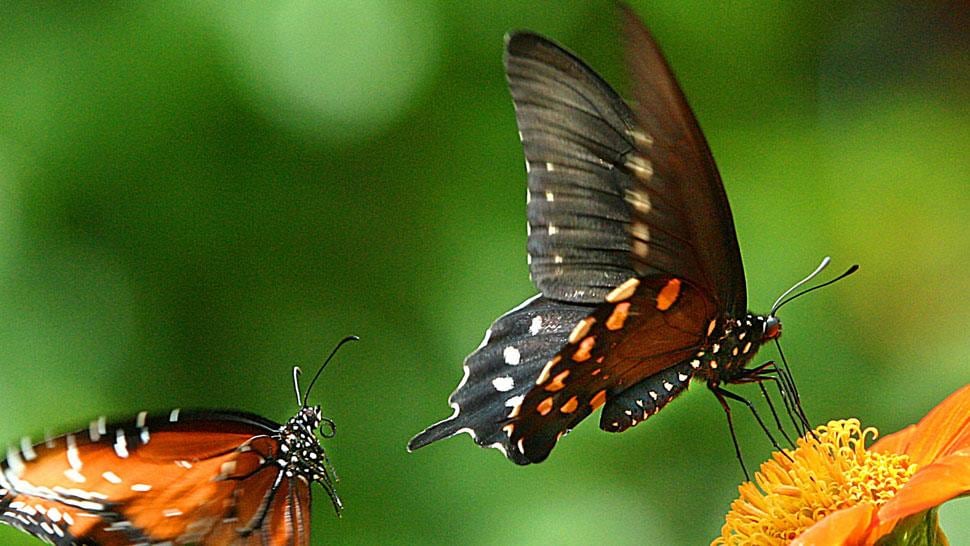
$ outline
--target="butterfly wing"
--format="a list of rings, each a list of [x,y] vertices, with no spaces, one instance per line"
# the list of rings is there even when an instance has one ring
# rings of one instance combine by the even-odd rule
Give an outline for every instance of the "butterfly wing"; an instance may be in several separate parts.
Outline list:
[[[623,195],[636,183],[629,174],[618,168],[635,148],[629,135],[634,126],[633,115],[616,93],[581,61],[548,40],[532,33],[516,33],[507,38],[505,63],[508,80],[525,155],[528,180],[528,250],[531,278],[546,297],[561,301],[597,304],[610,289],[636,273],[630,255],[629,214]]]
[[[281,517],[282,524],[267,518],[258,532],[242,537],[237,531],[253,520],[280,472],[279,466],[263,464],[275,454],[278,443],[269,437],[281,426],[255,415],[227,412],[175,412],[150,418],[141,413],[134,421],[115,423],[95,420],[87,430],[52,439],[32,447],[26,442],[20,450],[11,450],[2,468],[4,511],[0,519],[34,535],[58,543],[94,543],[108,545],[171,541],[181,543],[218,544],[238,543],[260,545],[305,544],[307,539],[293,540],[295,522]],[[288,495],[278,492],[272,503],[284,505]],[[274,531],[263,537],[263,533],[269,527]]]
[[[508,447],[516,456],[535,462],[544,461],[560,437],[595,410],[606,403],[600,428],[610,431],[619,431],[647,418],[686,387],[695,370],[688,362],[704,342],[706,332],[696,329],[697,318],[714,314],[713,303],[696,287],[678,278],[650,277],[640,281],[633,279],[622,289],[608,295],[609,302],[599,307],[575,326],[561,350],[546,363],[519,406],[514,407],[503,427],[508,437]],[[641,398],[628,399],[623,396],[636,391],[646,381],[655,387]]]
[[[601,303],[605,294],[632,276],[665,275],[685,279],[719,299],[722,308],[745,307],[744,276],[728,202],[707,144],[658,47],[636,17],[628,13],[624,20],[629,66],[638,107],[636,113],[585,63],[551,41],[531,33],[514,33],[507,42],[506,68],[527,164],[530,273],[534,281],[546,297],[572,302]]]
[[[665,201],[642,215],[640,206],[633,205],[634,221],[647,224],[653,234],[653,216],[678,215],[674,232],[678,235],[673,254],[665,258],[681,264],[672,270],[677,277],[689,279],[716,298],[718,309],[734,316],[742,315],[747,311],[745,277],[731,210],[720,176],[706,140],[694,115],[659,47],[644,24],[629,7],[621,3],[619,7],[627,70],[633,82],[632,91],[636,123],[646,140],[638,139],[638,154],[649,160],[652,176],[637,176],[649,198],[660,197]],[[636,261],[651,263],[657,258],[654,252],[641,257],[634,251]]]
[[[465,376],[448,400],[454,411],[453,416],[428,428],[410,441],[408,449],[413,451],[432,442],[464,432],[468,432],[479,446],[498,448],[519,465],[531,462],[509,448],[508,436],[501,430],[511,408],[520,404],[525,394],[534,384],[536,375],[546,361],[561,348],[574,324],[591,312],[592,307],[564,304],[537,295],[497,319],[487,331],[479,348],[466,358],[464,364]]]

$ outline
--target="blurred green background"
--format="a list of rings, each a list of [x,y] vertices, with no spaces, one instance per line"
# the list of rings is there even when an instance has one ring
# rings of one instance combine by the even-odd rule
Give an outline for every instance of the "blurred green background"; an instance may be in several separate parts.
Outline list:
[[[337,521],[319,489],[314,512],[314,544],[703,544],[716,535],[741,477],[719,405],[699,384],[648,424],[621,435],[605,434],[589,419],[541,465],[517,468],[495,451],[477,449],[465,435],[408,455],[404,447],[410,436],[451,412],[445,400],[461,377],[461,362],[494,318],[532,294],[525,261],[524,167],[501,63],[504,32],[527,27],[569,46],[614,82],[623,81],[610,2],[429,2],[294,2],[178,2],[49,5],[5,3],[0,12],[0,426],[3,441],[70,430],[101,414],[119,416],[180,406],[240,408],[283,421],[295,411],[290,366],[314,370],[338,339],[353,332],[364,340],[343,350],[312,396],[338,424],[338,437],[325,443],[340,474],[346,515]],[[858,261],[863,269],[850,279],[784,309],[785,347],[813,420],[855,416],[887,433],[912,422],[970,378],[970,274],[970,89],[966,10],[958,4],[803,2],[776,3],[656,0],[633,3],[660,40],[710,141],[730,195],[746,265],[751,309],[765,311],[777,295],[830,254],[838,270]],[[942,517],[955,545],[970,539],[970,501],[947,504]],[[768,455],[767,443],[750,418],[739,412],[741,438],[750,467]],[[37,543],[5,526],[0,544]]]

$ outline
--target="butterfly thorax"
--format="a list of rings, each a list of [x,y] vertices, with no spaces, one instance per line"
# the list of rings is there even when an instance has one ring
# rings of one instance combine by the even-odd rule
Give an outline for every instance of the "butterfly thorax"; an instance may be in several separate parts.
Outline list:
[[[280,431],[280,440],[279,453],[275,462],[284,469],[284,473],[287,478],[302,477],[310,482],[319,481],[329,481],[329,471],[326,465],[327,459],[323,448],[316,437],[315,432],[322,422],[323,417],[319,407],[308,407],[302,409],[283,426]]]
[[[748,363],[754,356],[763,343],[781,335],[781,325],[776,317],[759,315],[748,313],[743,319],[737,319],[728,317],[712,320],[709,325],[705,344],[696,354],[689,364],[712,385],[729,382],[743,374]]]

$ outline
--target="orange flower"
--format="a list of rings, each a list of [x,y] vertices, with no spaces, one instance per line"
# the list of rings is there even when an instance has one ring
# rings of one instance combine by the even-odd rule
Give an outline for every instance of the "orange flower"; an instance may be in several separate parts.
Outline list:
[[[753,482],[746,482],[739,487],[740,496],[732,503],[720,536],[713,541],[712,545],[778,545],[809,546],[814,545],[871,546],[879,539],[891,533],[905,545],[911,537],[918,537],[922,544],[946,545],[946,539],[938,528],[935,508],[947,500],[970,492],[970,384],[952,394],[916,424],[883,438],[867,449],[866,441],[879,435],[875,428],[862,429],[857,419],[833,421],[798,440],[796,449],[773,454],[772,459],[763,463]]]

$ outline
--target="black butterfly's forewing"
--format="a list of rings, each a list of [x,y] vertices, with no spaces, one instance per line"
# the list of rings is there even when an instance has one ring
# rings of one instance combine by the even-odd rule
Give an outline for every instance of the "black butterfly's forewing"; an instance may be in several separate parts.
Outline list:
[[[681,242],[675,249],[676,255],[685,257],[683,265],[697,266],[698,270],[690,272],[679,271],[678,276],[690,278],[709,291],[719,304],[719,310],[733,316],[743,316],[747,310],[745,278],[733,220],[728,201],[715,162],[699,125],[659,47],[648,30],[628,6],[620,4],[622,30],[624,34],[626,65],[633,82],[632,95],[638,125],[651,142],[640,147],[641,153],[650,160],[652,174],[646,184],[654,187],[674,205],[669,212],[678,211],[680,216],[676,232]],[[633,206],[634,215],[650,225],[650,213],[640,216],[638,207]],[[652,263],[654,256],[649,253],[643,259],[633,253],[637,260]]]
[[[463,432],[469,433],[478,445],[500,449],[511,459],[520,464],[532,462],[510,447],[508,436],[502,429],[512,409],[520,404],[526,392],[533,387],[539,370],[565,343],[574,325],[592,311],[594,307],[559,303],[537,295],[497,319],[487,331],[480,347],[465,359],[464,366],[465,375],[449,400],[454,412],[451,417],[432,426],[413,438],[408,446],[411,451],[435,441]]]
[[[633,115],[612,89],[581,62],[542,37],[528,33],[517,33],[507,39],[506,70],[526,159],[528,178],[528,250],[532,280],[546,297],[572,302],[599,303],[608,291],[635,273],[630,257],[629,212],[624,203],[624,191],[634,184],[629,175],[615,168],[633,148],[628,132],[633,126]]]
[[[685,387],[692,372],[686,362],[708,334],[712,319],[745,310],[744,277],[729,206],[704,138],[656,44],[631,12],[624,10],[628,60],[638,106],[635,112],[582,61],[542,36],[519,32],[508,37],[505,63],[525,154],[528,177],[528,247],[531,278],[543,294],[542,320],[574,321],[572,327],[541,339],[541,351],[522,345],[531,340],[528,324],[509,320],[502,342],[523,356],[514,384],[520,389],[519,377],[533,382],[509,415],[509,402],[487,393],[505,348],[488,339],[466,362],[466,376],[450,400],[475,418],[451,419],[433,426],[412,441],[412,449],[453,434],[465,423],[480,444],[502,446],[508,457],[519,464],[543,460],[559,436],[605,402],[603,429],[622,430],[657,410]],[[576,351],[596,352],[602,371],[578,365],[569,370],[571,384],[550,396],[543,384],[565,372]],[[627,283],[638,282],[626,327],[614,330],[605,325],[619,301],[614,293]],[[663,291],[678,286],[677,310],[662,308]],[[569,339],[578,328],[595,345],[583,350],[582,339]],[[669,326],[672,313],[678,313],[677,327]]]
[[[729,286],[730,302],[744,308],[744,284],[735,234],[724,192],[705,142],[689,109],[662,116],[663,109],[686,104],[660,53],[635,16],[626,26],[637,25],[643,32],[627,31],[630,63],[638,99],[653,101],[650,106],[639,102],[636,115],[610,87],[579,59],[541,36],[525,32],[512,35],[507,42],[506,68],[526,158],[529,187],[529,251],[532,279],[547,297],[599,304],[607,292],[632,276],[668,275],[689,280],[718,299],[721,286]],[[640,125],[639,119],[651,120],[651,126]],[[711,168],[693,171],[695,165]]]

